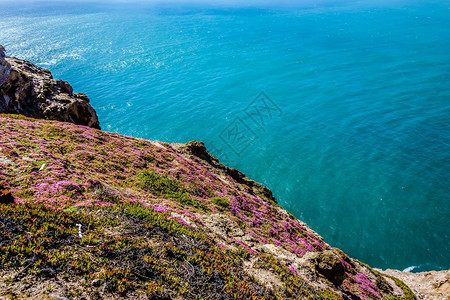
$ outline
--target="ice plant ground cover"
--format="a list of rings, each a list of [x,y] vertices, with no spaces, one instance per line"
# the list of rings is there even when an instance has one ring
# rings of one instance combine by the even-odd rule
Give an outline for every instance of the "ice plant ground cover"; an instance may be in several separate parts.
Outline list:
[[[0,204],[0,284],[1,296],[35,296],[44,293],[76,298],[98,298],[211,299],[339,299],[351,297],[365,299],[415,299],[414,295],[400,280],[385,277],[329,245],[306,225],[281,208],[273,199],[236,180],[225,166],[220,168],[189,151],[189,144],[179,145],[143,140],[61,122],[30,119],[22,116],[0,115],[0,188],[13,194],[15,204]]]

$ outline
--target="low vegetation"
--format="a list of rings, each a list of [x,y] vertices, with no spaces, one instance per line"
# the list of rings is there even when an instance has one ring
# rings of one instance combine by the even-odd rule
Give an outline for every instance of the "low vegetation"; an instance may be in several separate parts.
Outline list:
[[[4,291],[0,296],[19,297],[52,294],[73,299],[92,298],[211,299],[340,299],[344,296],[365,299],[378,299],[392,295],[392,291],[377,283],[376,276],[370,269],[356,264],[342,252],[336,251],[346,275],[342,283],[336,286],[312,270],[314,280],[306,277],[276,254],[263,251],[261,246],[270,245],[280,253],[286,251],[299,259],[309,252],[320,252],[330,248],[318,235],[264,196],[254,194],[248,186],[238,183],[225,173],[215,169],[194,155],[182,154],[170,144],[131,138],[86,127],[50,121],[39,121],[19,116],[2,115],[0,120],[0,189],[5,196],[14,200],[0,205],[0,290]],[[258,270],[262,270],[280,282],[269,287],[256,273],[247,272],[248,263]],[[208,222],[217,222],[221,227],[207,226]],[[405,286],[405,299],[410,299],[409,289]]]

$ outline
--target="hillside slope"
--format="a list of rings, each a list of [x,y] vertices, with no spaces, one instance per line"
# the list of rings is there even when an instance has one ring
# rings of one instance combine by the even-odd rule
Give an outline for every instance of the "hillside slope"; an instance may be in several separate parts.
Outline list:
[[[15,115],[0,115],[0,229],[0,298],[19,299],[30,297],[62,297],[74,299],[115,299],[122,297],[133,299],[408,299],[416,298],[398,278],[384,276],[325,243],[320,236],[277,204],[269,189],[247,178],[237,170],[226,167],[208,153],[202,143],[193,141],[186,144],[173,144],[139,139],[101,131],[93,128],[54,121],[37,120]]]

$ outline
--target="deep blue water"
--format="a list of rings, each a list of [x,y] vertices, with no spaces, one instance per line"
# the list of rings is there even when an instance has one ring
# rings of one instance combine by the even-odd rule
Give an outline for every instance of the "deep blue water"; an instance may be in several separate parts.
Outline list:
[[[68,80],[78,92],[86,92],[98,113],[103,129],[143,138],[175,142],[202,140],[221,161],[239,169],[272,189],[280,204],[312,227],[330,244],[375,267],[403,269],[410,266],[419,266],[415,271],[450,268],[450,208],[450,3],[423,1],[382,4],[365,4],[353,2],[283,7],[266,6],[232,7],[131,5],[71,4],[15,4],[9,1],[0,5],[0,41],[12,55],[29,60],[52,71],[55,77]]]

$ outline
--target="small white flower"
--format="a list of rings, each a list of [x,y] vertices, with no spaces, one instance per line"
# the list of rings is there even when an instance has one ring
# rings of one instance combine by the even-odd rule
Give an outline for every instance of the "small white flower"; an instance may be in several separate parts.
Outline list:
[[[79,238],[82,238],[82,233],[81,229],[82,225],[80,224],[76,224],[76,225],[78,228],[78,234]]]

